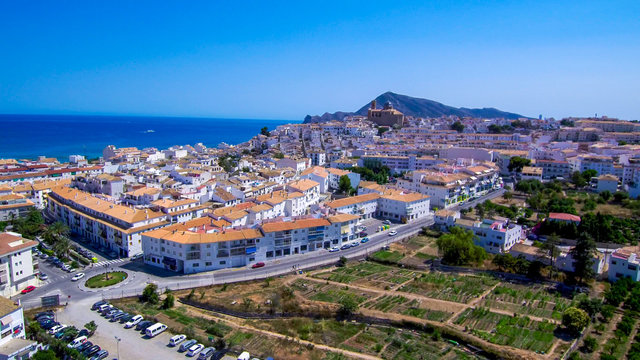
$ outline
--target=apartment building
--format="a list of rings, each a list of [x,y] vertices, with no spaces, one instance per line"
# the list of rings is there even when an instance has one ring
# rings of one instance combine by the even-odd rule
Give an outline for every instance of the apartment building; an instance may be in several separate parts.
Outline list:
[[[570,163],[566,161],[554,160],[535,160],[533,166],[537,167],[542,169],[542,179],[553,179],[561,177],[565,179],[569,179],[572,172],[572,168]]]
[[[360,195],[349,197],[347,197],[326,203],[326,206],[335,211],[335,212],[347,214],[356,215],[360,217],[360,219],[368,219],[376,216],[378,208],[378,200],[381,196],[376,193],[372,193],[368,194]]]
[[[133,256],[142,252],[141,237],[142,232],[169,224],[167,214],[147,209],[141,210],[112,203],[76,189],[62,187],[54,189],[50,194],[47,211],[54,217],[68,226],[70,230],[96,245],[110,250],[123,257]]]
[[[313,218],[290,221],[280,221],[268,222],[255,229],[225,230],[207,230],[206,226],[186,228],[180,224],[146,232],[142,235],[145,263],[157,267],[183,273],[194,273],[232,267],[246,266],[256,262],[271,260],[295,254],[301,254],[337,246],[341,246],[342,242],[357,239],[356,228],[358,217],[345,214],[341,214],[325,218]]]
[[[601,175],[597,177],[597,181],[596,190],[599,193],[606,191],[608,191],[612,194],[618,191],[618,184],[619,180],[616,176],[609,174],[604,174],[606,175]]]
[[[26,330],[22,305],[18,305],[13,301],[4,297],[0,296],[0,323],[2,326],[0,332],[0,360],[17,360],[30,359],[40,348],[36,342],[26,339]]]
[[[470,230],[474,233],[474,241],[477,245],[483,247],[488,252],[493,254],[506,252],[522,238],[522,228],[520,225],[512,224],[507,220],[501,220],[485,219],[482,221],[476,221],[465,219],[456,219],[455,225]]]
[[[28,286],[37,284],[34,268],[38,267],[37,258],[33,259],[31,250],[39,244],[35,241],[23,238],[20,234],[12,232],[0,233],[0,295],[8,297],[15,295]]]
[[[9,221],[15,218],[19,218],[25,216],[30,210],[35,209],[35,204],[31,201],[23,196],[18,194],[11,193],[4,195],[0,195],[0,221]]]
[[[538,167],[528,166],[524,166],[521,171],[520,178],[522,180],[535,180],[542,181],[543,177],[543,169]]]
[[[118,198],[124,193],[124,182],[122,178],[108,174],[101,174],[94,177],[78,176],[72,181],[73,186],[83,191],[94,193],[100,193],[112,196]]]
[[[614,162],[612,157],[608,156],[598,155],[594,155],[591,154],[587,155],[580,155],[573,157],[567,158],[567,160],[571,166],[571,170],[572,172],[576,171],[583,172],[587,170],[596,170],[598,175],[609,174],[616,174],[616,171],[614,169]]]
[[[374,163],[379,165],[388,167],[394,174],[410,171],[428,169],[440,164],[444,163],[444,161],[430,156],[419,156],[413,155],[405,156],[383,155],[364,155],[358,161],[358,167],[364,167],[369,163]]]
[[[339,184],[341,176],[346,176],[349,178],[350,182],[352,188],[357,189],[360,182],[360,174],[345,170],[334,168],[327,168],[328,176],[328,180],[329,188],[333,190],[339,190]]]
[[[430,208],[430,201],[428,196],[413,192],[407,193],[395,191],[389,191],[379,197],[377,213],[378,217],[389,219],[405,223],[431,215]]]
[[[160,199],[151,203],[151,209],[168,215],[168,220],[172,223],[183,222],[200,217],[209,206],[205,204],[200,205],[199,201],[191,199],[180,199],[176,200],[168,199]]]

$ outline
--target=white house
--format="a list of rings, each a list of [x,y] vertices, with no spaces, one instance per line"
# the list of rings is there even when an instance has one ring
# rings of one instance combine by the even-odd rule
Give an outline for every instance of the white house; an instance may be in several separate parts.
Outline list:
[[[474,235],[474,242],[485,249],[488,253],[502,253],[506,252],[522,238],[522,230],[521,225],[511,224],[506,220],[498,220],[486,219],[482,221],[475,221],[463,219],[457,219],[454,225],[473,231]]]
[[[0,322],[1,326],[0,335],[0,360],[18,360],[29,359],[40,349],[36,342],[26,339],[26,330],[24,320],[23,308],[17,305],[12,301],[4,297],[0,296]]]
[[[610,174],[605,174],[597,177],[597,192],[600,193],[608,190],[611,194],[617,192],[619,179],[615,176]]]
[[[625,277],[630,278],[634,281],[640,281],[640,263],[637,257],[637,254],[623,249],[618,249],[610,255],[609,262],[608,277],[609,281],[616,281],[617,279]]]

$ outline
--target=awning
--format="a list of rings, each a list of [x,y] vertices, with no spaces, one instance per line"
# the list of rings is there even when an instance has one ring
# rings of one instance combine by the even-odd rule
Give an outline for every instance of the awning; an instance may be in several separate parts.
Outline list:
[[[8,325],[12,322],[13,322],[13,318],[10,316],[6,316],[0,320],[1,325],[4,327]]]

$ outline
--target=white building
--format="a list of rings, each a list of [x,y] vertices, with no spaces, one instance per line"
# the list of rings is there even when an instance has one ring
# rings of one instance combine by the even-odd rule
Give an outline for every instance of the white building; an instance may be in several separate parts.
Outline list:
[[[511,224],[506,220],[498,220],[486,219],[482,221],[475,221],[463,219],[457,219],[454,225],[473,231],[474,235],[474,242],[485,249],[488,253],[502,253],[506,252],[522,238],[522,229],[520,225]]]
[[[615,176],[610,174],[605,174],[597,177],[597,192],[600,193],[608,190],[611,194],[617,192],[619,179]]]
[[[0,295],[8,297],[15,295],[28,286],[37,284],[37,281],[34,270],[34,266],[38,267],[37,260],[32,258],[32,249],[38,245],[36,241],[25,239],[18,233],[8,232],[0,233]]]
[[[21,360],[31,358],[39,349],[37,343],[26,339],[26,330],[24,320],[23,308],[17,305],[12,301],[4,297],[0,297],[0,322],[1,326],[0,335],[0,360]]]
[[[634,281],[640,281],[640,263],[636,254],[623,249],[619,249],[612,253],[609,259],[608,277],[609,281],[616,281],[617,279],[625,277],[630,278]]]

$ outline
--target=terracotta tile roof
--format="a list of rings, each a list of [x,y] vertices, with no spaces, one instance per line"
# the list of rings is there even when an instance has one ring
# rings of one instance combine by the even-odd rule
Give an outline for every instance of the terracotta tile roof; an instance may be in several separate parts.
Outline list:
[[[308,228],[313,227],[326,226],[331,225],[329,221],[325,219],[304,219],[292,221],[266,223],[262,225],[263,232],[268,233],[273,232],[290,230]]]
[[[18,234],[5,232],[0,234],[0,256],[2,256],[16,252],[25,249],[37,246],[38,242],[24,238]]]
[[[222,232],[208,233],[197,233],[189,231],[185,231],[161,229],[158,229],[143,233],[144,236],[165,240],[183,244],[190,244],[211,243],[249,239],[254,239],[262,237],[262,233],[256,229],[226,230]]]
[[[334,209],[343,207],[360,203],[376,200],[381,196],[376,193],[369,193],[371,194],[357,195],[359,196],[348,197],[341,199],[335,200],[326,204],[329,207]]]
[[[549,214],[548,218],[554,220],[560,220],[569,221],[580,222],[581,218],[578,216],[570,214],[564,213],[549,213]]]
[[[289,183],[287,187],[303,192],[311,189],[315,187],[319,186],[319,183],[309,179],[302,179],[297,181]]]
[[[328,220],[332,223],[341,223],[354,220],[358,220],[360,216],[348,214],[346,214],[341,213],[328,217]]]

